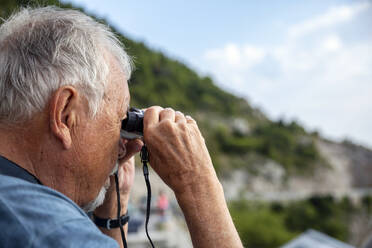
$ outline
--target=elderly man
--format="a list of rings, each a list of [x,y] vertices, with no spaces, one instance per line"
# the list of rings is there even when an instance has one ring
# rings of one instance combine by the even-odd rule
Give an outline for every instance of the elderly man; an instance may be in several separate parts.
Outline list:
[[[131,61],[111,31],[104,25],[77,11],[48,7],[35,9],[23,9],[4,22],[0,28],[0,225],[0,247],[117,247],[122,245],[119,228],[97,227],[84,212],[93,211],[95,216],[105,219],[116,219],[117,203],[114,180],[110,176],[119,168],[121,215],[125,214],[134,175],[133,155],[139,151],[143,144],[141,140],[126,140],[120,138],[120,126],[127,113],[130,99],[127,82],[131,73]],[[146,110],[144,118],[144,142],[148,145],[151,166],[174,192],[185,218],[195,247],[238,247],[242,246],[228,211],[221,186],[217,178],[203,138],[194,119],[168,108],[152,107]]]

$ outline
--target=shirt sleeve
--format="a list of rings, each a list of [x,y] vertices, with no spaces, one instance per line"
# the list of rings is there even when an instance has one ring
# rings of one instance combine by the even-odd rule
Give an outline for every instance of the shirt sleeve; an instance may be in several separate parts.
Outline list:
[[[115,240],[102,233],[83,211],[71,200],[57,191],[44,186],[33,184],[21,179],[0,175],[0,247],[33,247],[37,248],[50,247],[98,247],[109,248],[114,247],[116,248],[120,246]]]
[[[96,248],[94,247],[107,248],[118,248],[119,246],[117,242],[113,239],[107,236],[100,232],[98,228],[92,227],[93,223],[88,220],[82,219],[76,219],[74,220],[66,221],[57,226],[54,227],[48,232],[44,235],[40,237],[35,239],[32,243],[32,247],[38,248],[43,247],[80,248],[85,247]]]

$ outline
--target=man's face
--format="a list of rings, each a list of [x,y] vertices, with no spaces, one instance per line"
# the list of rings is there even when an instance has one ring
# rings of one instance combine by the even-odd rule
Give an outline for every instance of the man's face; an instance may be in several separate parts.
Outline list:
[[[80,186],[79,194],[85,198],[80,201],[81,204],[86,204],[95,198],[109,177],[113,170],[117,161],[119,149],[121,121],[126,117],[130,99],[127,81],[125,76],[118,66],[114,59],[111,64],[110,73],[106,88],[106,92],[102,104],[102,108],[93,120],[88,120],[80,131],[78,143],[78,154],[76,154],[80,161],[81,167],[79,164],[80,171],[78,174],[82,175]],[[121,151],[124,153],[127,151]]]

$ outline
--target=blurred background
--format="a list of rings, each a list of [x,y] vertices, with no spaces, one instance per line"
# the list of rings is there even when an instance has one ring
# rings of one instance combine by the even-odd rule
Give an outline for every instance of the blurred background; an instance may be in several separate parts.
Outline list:
[[[4,18],[23,5],[54,5],[66,8],[77,8],[111,26],[135,61],[136,69],[129,83],[132,99],[131,105],[138,107],[157,105],[178,109],[195,117],[204,135],[217,172],[222,183],[231,213],[245,247],[363,247],[372,235],[372,103],[372,2],[351,0],[265,1],[169,1],[70,0],[56,1],[0,0],[0,16]],[[150,234],[159,247],[192,247],[183,218],[172,193],[153,172],[151,178],[155,196],[150,223]],[[148,247],[143,225],[145,186],[139,167],[132,196],[129,247]]]

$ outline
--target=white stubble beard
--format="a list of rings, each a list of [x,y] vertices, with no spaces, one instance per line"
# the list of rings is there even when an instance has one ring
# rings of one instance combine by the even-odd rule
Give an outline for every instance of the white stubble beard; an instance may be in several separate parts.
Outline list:
[[[86,212],[86,213],[94,211],[96,208],[103,204],[105,197],[107,191],[111,184],[110,183],[110,178],[108,178],[105,183],[100,190],[96,198],[81,208]],[[117,161],[113,170],[110,175],[110,176],[117,172],[119,164],[118,161]]]

